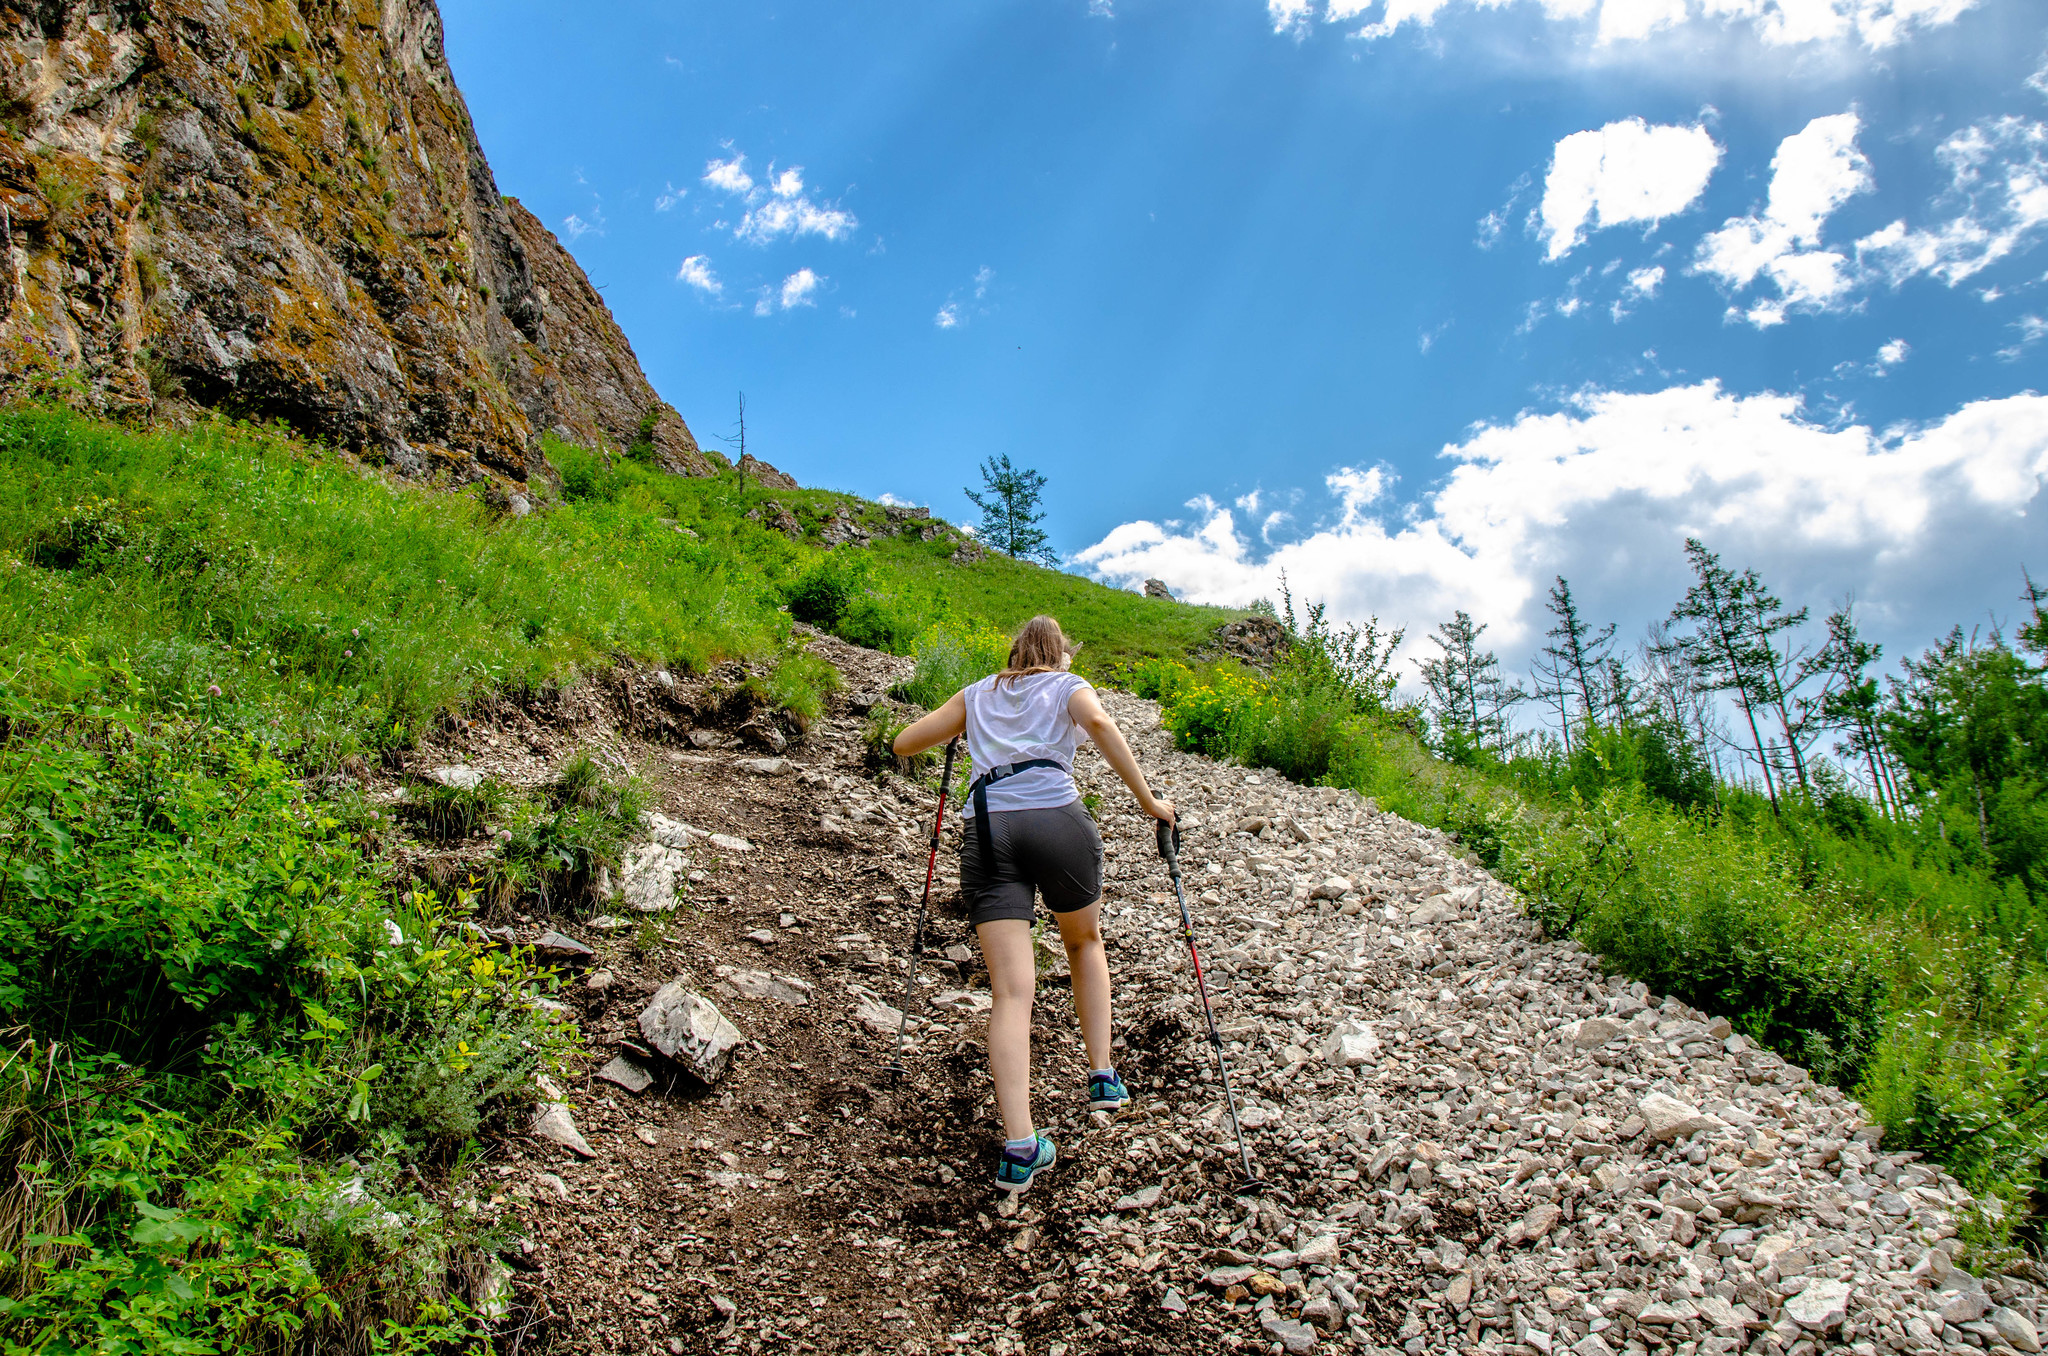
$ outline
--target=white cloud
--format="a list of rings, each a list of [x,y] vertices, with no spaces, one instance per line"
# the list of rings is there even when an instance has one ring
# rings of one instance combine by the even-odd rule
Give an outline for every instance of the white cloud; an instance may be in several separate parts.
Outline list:
[[[723,285],[715,276],[707,256],[693,255],[683,260],[675,279],[713,297],[722,295]]]
[[[820,236],[835,242],[858,228],[857,218],[835,205],[818,203],[805,193],[802,166],[793,166],[777,172],[771,163],[765,183],[758,182],[745,170],[745,155],[736,153],[730,159],[708,161],[702,182],[744,202],[748,208],[734,230],[735,237],[761,245],[782,237]]]
[[[2048,97],[2048,55],[2044,55],[2042,66],[2027,81],[2027,86]]]
[[[1655,223],[1686,210],[1701,197],[1723,153],[1703,126],[1649,125],[1639,117],[1568,135],[1556,143],[1538,216],[1548,259],[1557,260],[1583,241],[1588,230],[1629,223]]]
[[[743,154],[734,156],[729,160],[708,162],[702,180],[706,185],[735,196],[745,196],[755,189],[754,181],[744,168],[745,158]]]
[[[655,211],[666,212],[678,205],[687,194],[688,189],[679,189],[671,183],[665,185],[665,190],[655,198]]]
[[[1755,301],[1744,318],[1760,328],[1782,322],[1791,309],[1821,310],[1845,300],[1855,281],[1844,254],[1820,248],[1825,219],[1850,198],[1874,188],[1869,164],[1855,144],[1862,122],[1854,111],[1812,119],[1804,129],[1783,139],[1772,162],[1772,179],[1764,212],[1730,220],[1699,243],[1693,271],[1711,275],[1738,292],[1749,287],[1762,275],[1776,287],[1778,296]]]
[[[1453,321],[1448,319],[1435,326],[1421,332],[1418,338],[1418,351],[1423,354],[1429,353],[1438,339],[1451,327]]]
[[[2015,361],[2027,349],[2048,335],[2048,319],[2030,314],[2024,314],[2010,326],[2020,332],[2020,337],[2014,344],[1997,352],[1996,356],[2003,361]]]
[[[572,244],[587,234],[602,233],[602,220],[600,215],[596,221],[587,221],[579,215],[571,214],[562,221],[563,233]]]
[[[2030,517],[2048,477],[2048,398],[2031,394],[1975,402],[1923,430],[1881,434],[1863,426],[1832,427],[1807,418],[1794,395],[1736,396],[1710,382],[1649,393],[1591,392],[1558,410],[1479,427],[1441,455],[1452,467],[1446,479],[1414,503],[1395,502],[1385,470],[1346,468],[1330,475],[1331,518],[1301,538],[1260,554],[1230,508],[1200,499],[1194,526],[1127,522],[1075,557],[1108,583],[1160,577],[1191,601],[1241,605],[1275,594],[1284,569],[1298,597],[1331,602],[1333,614],[1358,621],[1373,613],[1417,636],[1460,606],[1494,627],[1504,653],[1523,655],[1543,631],[1541,591],[1561,572],[1604,614],[1630,631],[1664,612],[1684,588],[1683,538],[1698,534],[1736,566],[1755,566],[1791,600],[1823,605],[1851,588],[1887,635],[1921,644],[1980,606],[2003,603],[2028,546],[2039,542]]]
[[[1764,45],[1776,47],[1854,42],[1871,51],[1883,51],[1904,42],[1916,31],[1951,25],[1977,0],[1533,0],[1545,19],[1589,29],[1592,41],[1599,46],[1645,41],[1666,30],[1692,24],[1704,28],[1745,26]],[[1452,5],[1482,11],[1508,8],[1514,0],[1265,0],[1274,32],[1302,39],[1317,22],[1347,24],[1378,11],[1378,15],[1356,30],[1356,36],[1371,40],[1389,36],[1405,26],[1427,28]]]
[[[780,287],[779,298],[781,309],[786,310],[801,306],[815,306],[814,298],[821,280],[810,267],[804,267],[786,277]]]
[[[1879,347],[1876,357],[1877,363],[1884,368],[1894,367],[1904,362],[1910,354],[1910,345],[1902,338],[1895,338]]]
[[[1621,297],[1612,304],[1610,314],[1617,323],[1631,313],[1635,305],[1643,301],[1654,299],[1665,279],[1666,271],[1661,264],[1633,269],[1627,274]]]
[[[1266,0],[1268,14],[1275,33],[1304,36],[1315,12],[1313,0]]]
[[[1475,242],[1481,250],[1491,249],[1499,240],[1506,224],[1507,216],[1504,210],[1495,210],[1483,217],[1478,224]]]
[[[1088,0],[1087,11],[1090,17],[1109,19],[1115,18],[1113,0]]]
[[[934,324],[940,329],[953,329],[965,325],[973,316],[990,314],[990,306],[964,304],[957,288],[934,315]],[[983,265],[977,269],[969,285],[974,303],[985,303],[996,275],[991,266]]]
[[[1938,203],[1959,205],[1960,211],[1948,221],[1929,229],[1911,229],[1897,220],[1857,242],[1857,254],[1877,276],[1895,286],[1923,272],[1953,287],[2004,258],[2027,247],[2048,227],[2048,124],[2008,116],[1979,123],[1950,136],[1937,149],[1937,157],[1950,170],[1951,184]]]

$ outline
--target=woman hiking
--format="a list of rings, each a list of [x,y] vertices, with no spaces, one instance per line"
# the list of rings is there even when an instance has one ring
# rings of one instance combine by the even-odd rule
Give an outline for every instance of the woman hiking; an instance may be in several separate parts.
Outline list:
[[[1056,1160],[1054,1143],[1036,1130],[1031,1113],[1030,1029],[1035,987],[1032,929],[1035,889],[1055,916],[1069,963],[1073,995],[1091,1070],[1086,1098],[1090,1109],[1119,1110],[1129,1097],[1111,1062],[1110,979],[1100,927],[1102,842],[1071,774],[1078,743],[1091,739],[1149,816],[1172,823],[1174,806],[1153,796],[1125,739],[1086,680],[1068,671],[1078,646],[1066,638],[1056,620],[1041,614],[1016,633],[1004,671],[969,686],[895,737],[894,752],[907,757],[965,734],[974,777],[963,808],[962,888],[990,977],[989,1061],[1006,1139],[996,1175],[998,1189],[1019,1193]]]

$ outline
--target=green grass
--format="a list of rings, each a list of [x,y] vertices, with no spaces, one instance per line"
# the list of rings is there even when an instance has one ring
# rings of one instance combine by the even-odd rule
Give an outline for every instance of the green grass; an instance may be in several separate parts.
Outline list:
[[[909,587],[924,586],[947,597],[956,613],[1008,633],[1040,613],[1056,616],[1069,637],[1084,643],[1074,669],[1098,683],[1123,685],[1127,668],[1149,658],[1183,659],[1209,639],[1220,625],[1248,614],[1245,610],[1192,605],[1105,587],[1075,575],[997,556],[964,570],[922,543],[893,542],[878,544],[875,554],[880,569]]]

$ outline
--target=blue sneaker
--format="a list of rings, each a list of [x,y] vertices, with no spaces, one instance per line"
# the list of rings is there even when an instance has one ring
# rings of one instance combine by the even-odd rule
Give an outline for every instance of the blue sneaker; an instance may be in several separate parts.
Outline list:
[[[1129,1100],[1128,1091],[1118,1076],[1112,1072],[1108,1075],[1094,1074],[1090,1077],[1088,1093],[1088,1105],[1091,1110],[1113,1111],[1122,1109]]]
[[[996,1174],[996,1185],[998,1189],[1015,1194],[1028,1188],[1039,1172],[1054,1165],[1056,1158],[1055,1146],[1049,1137],[1039,1133],[1036,1137],[1035,1152],[1030,1159],[1023,1161],[1016,1160],[1005,1150],[1000,1159]]]

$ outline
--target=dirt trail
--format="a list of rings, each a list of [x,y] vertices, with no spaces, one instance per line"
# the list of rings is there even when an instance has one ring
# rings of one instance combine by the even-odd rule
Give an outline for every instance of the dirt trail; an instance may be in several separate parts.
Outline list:
[[[1104,920],[1118,992],[1119,1060],[1135,1102],[1115,1120],[1081,1108],[1085,1065],[1058,961],[1049,955],[1034,1037],[1040,1125],[1058,1141],[1061,1164],[1014,1209],[990,1188],[997,1123],[980,1040],[986,985],[957,905],[957,831],[948,831],[922,988],[929,1012],[900,1086],[885,1074],[934,797],[915,783],[861,771],[858,715],[835,715],[779,758],[619,736],[617,710],[592,701],[553,728],[478,728],[428,755],[535,782],[572,741],[645,778],[659,813],[751,848],[694,847],[682,908],[606,926],[525,919],[527,939],[555,926],[594,949],[566,989],[592,1053],[566,1097],[592,1157],[534,1137],[504,1143],[476,1208],[521,1240],[501,1352],[961,1351],[1066,1356],[1113,1351],[1358,1350],[1673,1353],[1924,1350],[2017,1343],[2039,1300],[2018,1281],[1971,1285],[1946,1266],[1962,1192],[1906,1155],[1880,1155],[1855,1106],[1680,1006],[1601,973],[1574,945],[1539,940],[1503,890],[1443,839],[1340,792],[1302,788],[1171,751],[1150,703],[1104,694],[1156,782],[1192,816],[1185,865],[1261,1172],[1272,1188],[1257,1201],[1232,1194],[1234,1152],[1149,824],[1090,748],[1076,771],[1098,805],[1107,851]],[[680,976],[711,998],[747,1039],[713,1088],[678,1073],[637,1094],[595,1077],[614,1054],[640,1044],[636,1018],[657,988]],[[900,675],[902,661],[821,639],[863,708]],[[1805,1322],[1805,1313],[1853,1281],[1858,1295]]]

